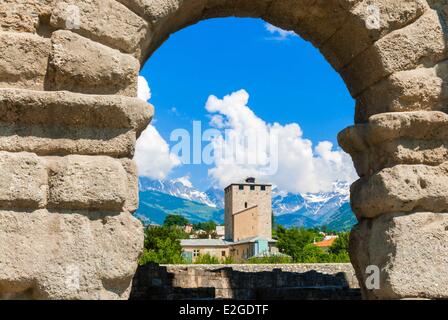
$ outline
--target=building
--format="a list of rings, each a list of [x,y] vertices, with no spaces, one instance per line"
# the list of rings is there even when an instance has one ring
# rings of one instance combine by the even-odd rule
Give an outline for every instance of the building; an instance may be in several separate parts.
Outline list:
[[[236,261],[244,260],[256,256],[261,256],[276,253],[275,242],[272,238],[272,186],[269,184],[264,184],[256,183],[255,178],[247,178],[243,183],[234,183],[225,188],[225,217],[224,234],[223,239],[190,239],[181,241],[184,257],[188,260],[194,261],[200,254],[209,254],[220,259],[224,259],[230,257]]]
[[[224,239],[225,237],[225,226],[219,225],[217,225],[215,231],[218,239]]]
[[[193,226],[192,224],[188,224],[184,226],[184,232],[188,234],[191,234],[193,231]]]
[[[328,250],[333,244],[338,237],[339,236],[331,235],[326,235],[322,241],[318,242],[314,242],[314,245],[324,250]]]

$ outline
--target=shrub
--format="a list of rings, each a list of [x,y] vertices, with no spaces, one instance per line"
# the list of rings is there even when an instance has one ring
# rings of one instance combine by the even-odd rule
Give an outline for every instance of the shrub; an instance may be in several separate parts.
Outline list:
[[[180,264],[185,262],[182,256],[182,249],[179,241],[184,237],[184,233],[176,227],[169,227],[163,226],[161,227],[150,227],[145,230],[145,234],[144,251],[139,260],[139,264],[143,265],[151,262],[161,264]]]
[[[220,262],[218,258],[207,253],[207,254],[200,255],[195,259],[194,263],[197,264],[219,264]]]
[[[257,257],[253,257],[248,259],[247,262],[249,264],[288,264],[293,262],[293,259],[289,256],[281,254],[278,254],[274,255],[265,256]]]

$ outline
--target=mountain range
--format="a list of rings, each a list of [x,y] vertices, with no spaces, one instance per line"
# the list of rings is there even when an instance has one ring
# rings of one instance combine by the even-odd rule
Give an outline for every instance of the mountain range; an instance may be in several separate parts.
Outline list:
[[[223,223],[224,213],[224,190],[216,188],[210,188],[204,192],[195,188],[186,177],[169,180],[154,180],[142,177],[139,179],[140,203],[136,216],[146,224],[151,223],[161,224],[168,214],[178,214],[183,216],[193,223],[213,220],[219,223]],[[275,222],[286,227],[303,227],[310,228],[322,226],[327,226],[328,229],[337,231],[348,230],[357,222],[349,203],[349,183],[339,181],[334,183],[331,192],[298,194],[281,192],[273,188],[273,210],[275,217]]]

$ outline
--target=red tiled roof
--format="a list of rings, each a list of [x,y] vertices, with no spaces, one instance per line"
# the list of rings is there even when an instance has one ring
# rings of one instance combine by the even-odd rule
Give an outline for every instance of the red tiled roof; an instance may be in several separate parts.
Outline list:
[[[337,238],[335,237],[336,238],[331,238],[327,240],[321,241],[313,244],[316,246],[319,247],[331,247],[331,246]]]

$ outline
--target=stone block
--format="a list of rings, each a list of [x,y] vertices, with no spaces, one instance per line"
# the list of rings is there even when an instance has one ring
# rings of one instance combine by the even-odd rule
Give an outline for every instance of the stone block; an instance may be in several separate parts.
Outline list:
[[[33,34],[24,33],[0,32],[0,88],[6,88],[10,87],[23,88],[38,90],[44,90],[45,77],[47,72],[48,58],[50,54],[51,48],[50,40]]]
[[[50,92],[14,89],[0,89],[0,123],[45,126],[58,126],[64,131],[65,127],[74,128],[98,128],[135,129],[137,137],[147,126],[153,115],[154,107],[139,99],[121,96],[97,95],[88,95],[63,91]]]
[[[35,153],[40,156],[63,156],[71,154],[90,155],[104,155],[118,158],[127,157],[131,158],[134,153],[136,137],[135,131],[126,129],[106,129],[84,128],[62,128],[58,126],[46,126],[18,125],[0,124],[0,150],[11,152],[19,152],[23,151],[28,152]]]
[[[0,298],[19,299],[128,299],[130,292],[131,282],[137,266],[137,262],[143,243],[143,228],[139,221],[126,212],[111,216],[100,214],[89,216],[75,212],[65,213],[40,210],[31,212],[0,211]]]
[[[338,136],[339,143],[343,149],[351,155],[354,161],[359,177],[367,177],[384,168],[402,164],[418,164],[437,165],[445,162],[448,148],[448,115],[442,112],[434,111],[416,111],[414,112],[406,112],[384,113],[371,116],[368,123],[355,125],[344,130]]]
[[[50,208],[65,209],[78,209],[94,211],[121,211],[125,205],[128,194],[128,179],[127,174],[120,161],[112,158],[101,156],[76,156],[74,155],[61,158],[49,159],[50,163],[49,183],[50,187],[48,206]]]
[[[142,43],[148,35],[149,30],[148,23],[139,16],[117,1],[111,0],[67,0],[57,2],[51,14],[50,24],[53,28],[62,29],[69,29],[83,36],[126,53],[135,54],[136,58],[140,57]],[[80,17],[79,26],[72,27],[66,23],[70,20],[71,6],[78,8]]]
[[[441,212],[448,211],[448,162],[445,162],[438,166],[414,165],[398,165],[394,167],[384,169],[368,178],[362,178],[354,183],[351,188],[351,200],[352,208],[358,218],[373,218],[383,214],[398,212],[424,211]]]
[[[41,208],[45,206],[47,202],[48,182],[48,177],[45,160],[31,153],[12,153],[0,151],[0,208],[15,208],[32,209]]]
[[[390,112],[400,112],[424,110],[432,111],[445,110],[446,101],[448,98],[448,92],[446,89],[445,80],[448,75],[448,63],[444,60],[433,67],[425,68],[424,67],[411,70],[397,72],[369,88],[361,94],[357,102],[356,115],[356,122],[361,123],[367,122],[370,116],[381,113]]]
[[[120,159],[121,164],[126,172],[127,176],[127,194],[126,203],[124,209],[130,212],[134,212],[138,209],[139,203],[139,192],[138,175],[137,166],[134,160],[128,159]]]
[[[381,216],[372,220],[368,219],[364,220],[353,229],[350,240],[350,256],[362,289],[364,298],[373,299],[396,299],[415,298],[444,299],[448,298],[448,280],[446,276],[448,269],[448,215],[444,213],[418,212],[413,214],[397,213]],[[376,266],[380,269],[379,289],[366,289],[366,279],[372,273],[366,274],[366,266]],[[371,284],[371,278],[367,283]]]
[[[275,25],[288,30],[294,30],[305,39],[311,41],[315,46],[319,47],[329,39],[344,23],[349,13],[339,5],[339,0],[320,0],[316,1],[310,0],[301,1],[289,0],[284,1],[275,1],[270,4],[267,11],[264,16],[269,22]]]
[[[414,69],[422,65],[434,65],[445,58],[446,54],[445,44],[446,40],[438,13],[434,10],[429,10],[413,23],[403,28],[390,33],[376,42],[353,60],[349,65],[341,70],[341,74],[348,86],[352,96],[356,97],[370,86],[383,79],[395,72]]]
[[[2,0],[0,4],[0,31],[10,31],[28,33],[40,33],[43,18],[48,17],[51,10],[51,6],[54,0],[28,0],[24,1],[16,0]]]
[[[430,8],[424,0],[407,0],[403,1],[375,0],[349,1],[343,0],[338,3],[347,10],[349,14],[343,24],[323,45],[321,49],[323,53],[330,61],[336,70],[341,70],[341,68],[347,65],[357,56],[372,45],[376,41],[393,31],[400,29],[412,23]],[[368,9],[374,6],[376,7],[379,13],[378,28],[367,28],[367,22],[371,20],[372,11]],[[397,14],[390,14],[391,10]]]
[[[137,97],[137,82],[140,66],[138,60],[129,54],[124,54],[119,51],[103,45],[69,31],[58,31],[52,34],[52,53],[49,62],[49,68],[47,84],[47,89],[55,91],[64,90],[89,94],[118,94],[133,97]]]

